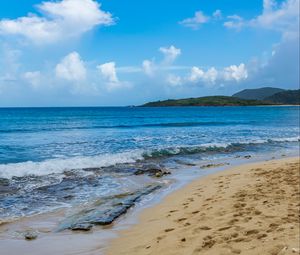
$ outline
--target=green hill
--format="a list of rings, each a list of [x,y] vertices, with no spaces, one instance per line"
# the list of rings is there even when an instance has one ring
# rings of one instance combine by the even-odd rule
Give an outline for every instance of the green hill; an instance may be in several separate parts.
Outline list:
[[[243,99],[254,100],[263,100],[267,97],[269,97],[277,93],[285,91],[284,89],[269,87],[262,87],[264,88],[252,89],[245,89],[231,96],[236,97]]]
[[[300,105],[300,90],[287,90],[285,91],[279,92],[271,96],[265,98],[265,100],[269,102],[273,102],[277,104],[291,104]]]
[[[263,101],[255,100],[247,100],[234,97],[226,96],[206,96],[208,97],[191,98],[174,100],[172,99],[162,101],[150,102],[143,105],[141,106],[144,107],[155,107],[176,106],[246,106],[265,105],[269,105],[273,103]]]

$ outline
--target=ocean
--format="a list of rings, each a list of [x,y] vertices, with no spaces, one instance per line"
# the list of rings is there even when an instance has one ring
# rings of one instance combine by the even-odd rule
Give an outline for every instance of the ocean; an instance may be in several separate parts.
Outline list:
[[[121,107],[77,108],[0,108],[0,221],[48,212],[61,208],[75,208],[83,205],[91,207],[89,211],[81,211],[62,224],[62,228],[68,228],[78,222],[99,222],[112,219],[121,211],[127,210],[131,205],[149,193],[162,189],[174,180],[173,176],[179,173],[184,176],[183,171],[188,171],[188,167],[198,165],[202,162],[229,161],[234,158],[275,154],[286,155],[295,154],[299,149],[299,106],[270,106],[258,107],[182,107],[160,108]],[[107,218],[99,220],[99,212]]]

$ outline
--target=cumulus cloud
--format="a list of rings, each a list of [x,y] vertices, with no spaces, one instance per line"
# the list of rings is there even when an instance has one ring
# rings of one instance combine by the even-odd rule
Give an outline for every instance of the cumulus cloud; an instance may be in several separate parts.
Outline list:
[[[166,81],[169,85],[173,86],[177,86],[182,84],[182,78],[180,76],[173,74],[169,74],[166,79]]]
[[[248,78],[248,72],[244,63],[242,63],[238,66],[236,65],[232,65],[228,67],[224,68],[224,73],[223,71],[224,78],[227,82],[228,81],[234,80],[238,82],[242,80],[244,80]]]
[[[188,80],[194,83],[199,82],[197,81],[202,81],[207,84],[215,84],[216,81],[218,76],[218,71],[213,67],[210,68],[206,71],[205,71],[200,68],[194,66],[194,67],[191,68],[191,72],[189,76]]]
[[[97,66],[97,68],[100,72],[101,75],[105,82],[106,87],[109,91],[124,87],[129,87],[130,85],[128,82],[120,81],[117,75],[116,66],[115,62],[109,62]]]
[[[155,63],[154,59],[150,60],[147,59],[142,62],[142,69],[145,74],[150,77],[153,77],[158,71],[161,75],[165,70],[171,69],[175,66],[172,65],[177,58],[181,55],[181,49],[172,45],[168,47],[160,47],[159,50],[163,55],[163,58],[161,62],[157,64]]]
[[[246,26],[250,27],[254,27],[266,29],[271,30],[278,31],[282,33],[284,37],[292,37],[296,36],[299,37],[299,0],[286,0],[280,3],[274,0],[263,0],[263,9],[262,14],[250,20],[245,20],[237,15],[227,16],[229,20],[224,23],[224,26],[228,28],[241,28]]]
[[[97,67],[101,73],[104,78],[108,81],[112,83],[118,83],[119,81],[118,77],[117,76],[116,71],[115,62],[109,62],[98,66]]]
[[[149,76],[153,76],[154,74],[155,65],[153,59],[152,61],[150,60],[144,60],[142,64],[143,70],[145,74]]]
[[[203,24],[208,22],[210,18],[207,15],[206,17],[202,11],[196,11],[194,17],[184,19],[178,23],[184,26],[187,27],[194,29],[197,29]]]
[[[270,86],[289,86],[291,87],[299,84],[299,0],[286,0],[282,1],[270,0],[264,0],[262,13],[256,17],[248,20],[245,20],[236,15],[227,17],[231,19],[223,24],[227,27],[240,29],[244,27],[269,30],[280,33],[282,37],[280,42],[274,45],[269,54],[263,54],[263,57],[256,59],[256,61],[252,61],[248,66],[249,71],[245,72],[241,66],[239,68],[235,67],[235,71],[231,68],[230,73],[224,72],[226,77],[234,76],[236,80],[240,75],[244,76],[250,76],[249,82],[253,82],[264,85],[268,84]],[[290,75],[283,75],[286,73]],[[251,84],[246,85],[251,86]]]
[[[238,67],[237,65],[232,65],[228,67],[223,68],[225,69],[218,70],[214,67],[212,67],[207,70],[206,71],[200,68],[195,66],[191,68],[191,71],[187,79],[189,81],[193,83],[202,82],[207,85],[214,85],[217,81],[221,82],[228,81],[232,81],[239,82],[248,78],[248,72],[246,68],[245,64],[241,63]]]
[[[159,50],[164,56],[164,61],[162,61],[166,64],[171,64],[175,61],[177,57],[181,55],[181,49],[177,48],[172,45],[169,47],[160,47]]]
[[[276,30],[282,32],[285,36],[289,36],[290,33],[299,35],[299,0],[286,0],[280,4],[273,0],[264,0],[263,13],[256,18],[250,21],[250,25],[255,26],[261,27],[267,29]]]
[[[80,55],[76,52],[73,52],[63,58],[59,64],[57,64],[55,69],[56,77],[70,81],[81,81],[86,79],[86,69],[84,63],[81,59]]]
[[[22,36],[37,44],[51,43],[63,40],[63,39],[78,36],[94,28],[95,26],[102,25],[108,26],[114,24],[114,20],[109,12],[105,12],[100,9],[101,5],[97,1],[91,0],[64,0],[55,2],[49,1],[36,6],[41,15],[33,14],[31,13],[24,17],[20,17],[16,19],[4,19],[0,20],[0,34],[5,35],[11,35]]]

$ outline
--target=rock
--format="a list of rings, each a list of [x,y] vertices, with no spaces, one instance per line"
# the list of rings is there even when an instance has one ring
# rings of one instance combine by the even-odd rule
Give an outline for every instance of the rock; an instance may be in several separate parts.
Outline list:
[[[8,186],[9,184],[9,179],[4,178],[0,178],[0,186]]]
[[[165,175],[171,174],[171,172],[166,170],[162,167],[155,165],[146,165],[141,168],[136,170],[134,173],[134,175],[138,175],[147,174],[150,176],[159,178]]]
[[[163,174],[160,170],[159,172],[156,172],[155,177],[159,178],[163,176]]]
[[[178,164],[189,166],[196,166],[196,164],[189,162],[181,160],[178,160],[178,159],[174,161]]]
[[[162,184],[153,184],[131,193],[125,193],[107,197],[101,199],[96,201],[91,205],[87,207],[83,210],[69,217],[63,222],[62,222],[57,230],[60,231],[65,229],[80,230],[84,230],[88,231],[89,225],[108,225],[125,213],[137,202],[144,196],[162,187]]]
[[[135,171],[134,174],[135,175],[140,175],[145,174],[145,170],[139,169]]]
[[[248,155],[244,156],[244,158],[249,159],[251,158],[251,155]]]
[[[76,231],[88,231],[92,229],[93,225],[89,223],[80,223],[82,224],[78,224],[70,227],[71,230]]]
[[[215,163],[217,164],[211,163],[213,164],[209,164],[200,166],[201,169],[210,168],[220,167],[225,165],[229,165],[229,163]]]
[[[38,236],[36,232],[34,231],[29,230],[25,232],[24,235],[25,240],[30,240],[28,241],[32,240],[35,240]]]

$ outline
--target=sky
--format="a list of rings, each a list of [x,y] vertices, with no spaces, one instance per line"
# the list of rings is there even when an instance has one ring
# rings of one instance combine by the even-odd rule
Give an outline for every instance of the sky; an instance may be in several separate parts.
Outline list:
[[[253,0],[249,1],[229,0],[154,0],[148,1],[130,0],[11,0],[0,2],[0,107],[55,106],[113,106],[138,105],[146,102],[173,98],[196,97],[211,95],[230,95],[242,89],[270,86],[291,89],[299,89],[299,0]]]

